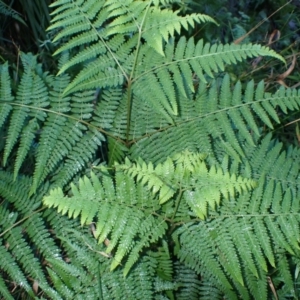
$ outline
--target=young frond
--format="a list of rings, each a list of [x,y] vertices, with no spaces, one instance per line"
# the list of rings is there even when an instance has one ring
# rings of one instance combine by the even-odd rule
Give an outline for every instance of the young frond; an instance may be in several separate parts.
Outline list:
[[[181,190],[184,190],[184,198],[198,217],[202,219],[206,217],[207,213],[207,204],[214,210],[220,205],[221,196],[227,199],[235,196],[235,194],[250,190],[256,186],[253,180],[240,177],[228,173],[214,167],[208,169],[202,158],[206,156],[199,154],[198,155],[185,151],[177,155],[172,159],[168,158],[165,162],[161,163],[154,167],[152,163],[147,164],[140,159],[135,163],[131,163],[127,158],[124,165],[119,167],[143,185],[147,185],[147,187],[154,195],[158,194],[160,204],[163,204]]]

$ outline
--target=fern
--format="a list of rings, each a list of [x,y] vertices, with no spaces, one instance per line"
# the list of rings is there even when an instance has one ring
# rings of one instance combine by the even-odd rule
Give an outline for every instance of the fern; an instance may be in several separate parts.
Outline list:
[[[119,188],[115,190],[112,180],[108,177],[104,177],[102,183],[92,172],[90,181],[87,177],[79,181],[79,191],[73,184],[72,191],[74,199],[71,198],[68,202],[65,201],[63,193],[61,189],[53,190],[48,197],[44,198],[44,203],[48,206],[58,207],[58,211],[64,214],[68,213],[69,217],[77,217],[80,213],[82,225],[92,223],[93,219],[97,215],[96,229],[94,235],[100,244],[107,239],[107,236],[111,236],[109,244],[105,253],[110,253],[114,250],[117,250],[111,264],[111,270],[115,269],[121,262],[125,255],[130,256],[124,267],[124,273],[127,274],[129,270],[138,258],[139,252],[146,246],[148,246],[162,236],[166,229],[166,224],[161,219],[156,220],[148,213],[143,212],[136,208],[134,204],[146,209],[148,204],[150,210],[156,204],[147,203],[148,195],[140,188],[136,188],[134,182],[124,175],[118,174],[116,178]],[[85,197],[86,201],[83,205],[81,201],[82,197]],[[119,214],[122,217],[118,218]],[[100,202],[102,204],[99,208]]]
[[[57,75],[45,70],[34,55],[22,53],[17,83],[12,81],[8,62],[0,65],[0,125],[4,143],[0,145],[3,166],[0,175],[0,256],[0,294],[7,299],[17,298],[21,292],[32,298],[76,299],[269,299],[272,294],[271,285],[282,298],[299,297],[297,270],[299,266],[299,149],[283,145],[270,134],[286,114],[299,109],[300,101],[299,91],[282,88],[267,93],[263,82],[231,82],[226,68],[256,56],[266,56],[284,61],[276,52],[259,45],[211,44],[201,39],[189,38],[189,31],[199,24],[216,23],[211,17],[201,14],[185,14],[170,8],[181,1],[132,1],[59,0],[51,4],[54,9],[49,30],[58,46],[55,55],[59,57]]]
[[[0,1],[0,12],[2,15],[11,17],[23,24],[26,25],[26,24],[23,19],[18,12],[13,9],[2,1]]]

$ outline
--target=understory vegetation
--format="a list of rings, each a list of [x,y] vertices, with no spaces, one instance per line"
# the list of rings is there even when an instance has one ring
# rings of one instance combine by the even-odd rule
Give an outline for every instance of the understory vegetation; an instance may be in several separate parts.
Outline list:
[[[214,1],[168,0],[76,0],[36,1],[30,6],[26,0],[0,2],[1,25],[0,40],[0,147],[1,155],[0,184],[0,299],[161,299],[298,299],[300,295],[300,193],[299,189],[300,133],[298,122],[300,101],[298,56],[299,24],[298,1],[270,1]]]

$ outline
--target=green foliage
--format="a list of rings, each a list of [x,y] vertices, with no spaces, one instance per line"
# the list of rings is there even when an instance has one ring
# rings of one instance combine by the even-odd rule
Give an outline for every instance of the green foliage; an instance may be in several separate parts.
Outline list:
[[[299,297],[297,270],[299,266],[299,149],[283,144],[270,133],[284,116],[300,108],[300,91],[282,88],[266,93],[264,82],[232,82],[225,69],[229,65],[235,67],[252,57],[265,56],[284,61],[275,51],[256,44],[215,44],[192,38],[187,33],[198,24],[217,23],[205,14],[186,14],[172,9],[172,5],[180,5],[182,1],[134,1],[58,0],[51,5],[54,9],[49,32],[59,46],[55,53],[60,58],[56,77],[39,63],[34,55],[22,53],[18,83],[12,80],[9,63],[0,66],[0,128],[4,142],[0,145],[2,162],[0,177],[1,204],[0,209],[0,294],[9,300],[25,294],[32,298],[57,299],[267,299],[272,297],[272,286],[281,298]]]
[[[2,1],[0,1],[0,14],[7,16],[9,16],[22,23],[25,24],[24,20],[21,17],[18,13],[9,6],[7,5]]]

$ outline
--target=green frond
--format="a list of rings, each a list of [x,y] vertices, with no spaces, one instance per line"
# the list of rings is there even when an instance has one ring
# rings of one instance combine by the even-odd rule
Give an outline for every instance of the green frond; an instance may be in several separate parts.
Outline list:
[[[251,57],[266,56],[284,61],[276,52],[263,46],[251,44],[212,44],[189,37],[189,30],[202,23],[215,21],[204,14],[185,14],[186,8],[176,12],[172,7],[184,7],[178,0],[58,0],[51,4],[54,10],[49,31],[58,47],[55,55],[60,56],[56,76],[43,69],[36,56],[21,53],[18,68],[18,81],[12,78],[8,63],[0,65],[0,130],[2,134],[2,169],[0,173],[0,295],[5,298],[24,297],[50,299],[269,299],[276,290],[278,298],[297,298],[299,293],[300,208],[299,199],[299,149],[274,140],[268,132],[276,130],[283,116],[300,108],[300,91],[280,87],[274,92],[266,92],[264,82],[231,82],[229,74],[224,73],[228,65],[238,65]]]
[[[175,266],[175,280],[177,283],[179,287],[177,291],[176,290],[176,295],[177,299],[185,300],[196,300],[200,298],[201,288],[201,281],[198,277],[197,273],[191,269],[183,265],[184,264],[177,263]],[[219,298],[210,291],[210,296],[214,298],[214,299],[218,299]]]
[[[255,181],[235,176],[228,173],[223,174],[223,171],[219,169],[212,168],[208,171],[204,165],[203,165],[201,169],[197,170],[195,175],[194,182],[194,189],[189,189],[184,193],[185,199],[188,203],[192,209],[197,215],[201,219],[205,218],[207,214],[207,208],[208,204],[212,209],[220,205],[221,194],[225,199],[227,199],[234,196],[236,192],[240,193],[252,189],[255,185]]]
[[[157,112],[161,113],[169,123],[174,124],[174,118],[178,113],[178,99],[177,90],[186,97],[187,89],[194,91],[195,74],[203,83],[208,82],[202,72],[213,78],[213,73],[223,70],[225,64],[234,64],[248,57],[268,55],[278,59],[283,59],[272,50],[256,45],[204,45],[202,39],[195,45],[193,38],[187,41],[183,36],[175,43],[173,38],[176,32],[179,35],[181,28],[187,28],[201,22],[214,22],[210,17],[199,14],[193,14],[185,16],[178,16],[178,12],[160,8],[144,1],[107,1],[101,5],[95,4],[91,1],[72,3],[68,2],[64,3],[58,2],[55,6],[59,4],[49,30],[62,28],[55,41],[65,38],[70,40],[55,53],[70,51],[84,45],[85,49],[76,55],[61,67],[59,74],[80,63],[86,65],[66,88],[64,93],[69,94],[77,91],[102,88],[119,88],[126,84],[132,86],[132,93],[127,96],[135,98],[140,102],[146,102]],[[228,136],[232,137],[229,121],[222,115],[223,122]],[[228,143],[224,143],[230,152],[242,155],[242,149],[233,149]],[[105,18],[112,18],[109,23],[104,25]],[[259,107],[255,110],[260,114],[262,109]],[[265,109],[271,113],[271,109],[268,105]],[[250,140],[249,135],[244,130],[246,136]],[[127,107],[127,116],[130,113]],[[129,97],[128,101],[132,101]]]
[[[14,145],[15,145],[22,130],[26,123],[27,116],[30,111],[28,106],[35,105],[38,107],[45,107],[47,104],[47,91],[45,86],[42,81],[35,72],[36,62],[36,58],[32,55],[21,54],[21,58],[24,68],[24,75],[23,75],[17,92],[16,99],[19,105],[15,108],[10,117],[10,125],[8,129],[8,138],[5,146],[3,162],[5,165]],[[11,98],[8,91],[10,87],[10,82],[7,81],[7,69],[2,69],[4,75],[1,79],[5,80],[0,85],[4,85],[5,93],[4,98],[0,99],[5,102],[7,101],[11,102]],[[4,102],[4,108],[2,111],[2,120],[8,117],[6,105]],[[42,118],[44,113],[37,110],[36,117]],[[28,148],[25,154],[28,152]],[[22,163],[21,159],[19,163]],[[28,142],[24,144],[28,144]]]
[[[53,282],[53,285],[58,292],[63,298],[58,297],[55,299],[74,299],[74,294],[61,279],[57,274],[50,269],[48,269],[48,272],[52,282]]]
[[[173,239],[181,244],[176,254],[184,264],[194,269],[203,276],[208,272],[212,276],[211,272],[217,275],[219,282],[214,279],[215,285],[225,293],[230,292],[229,284],[233,284],[237,292],[245,299],[250,299],[251,295],[259,299],[267,299],[267,285],[266,276],[271,267],[285,270],[286,281],[291,286],[292,282],[288,265],[278,267],[279,262],[285,264],[276,257],[279,249],[283,249],[288,253],[299,253],[299,241],[296,240],[300,230],[296,224],[296,219],[299,220],[299,212],[290,210],[291,191],[298,193],[299,189],[296,178],[298,172],[290,172],[294,164],[294,160],[287,157],[281,150],[282,146],[277,144],[273,145],[269,135],[267,136],[258,147],[248,148],[249,157],[243,159],[252,162],[252,176],[264,173],[268,175],[260,179],[257,187],[248,194],[240,194],[230,198],[219,207],[217,215],[209,208],[206,221],[184,226],[174,232]],[[211,246],[201,244],[201,240],[210,240]],[[190,242],[202,245],[193,250]],[[219,266],[215,265],[215,258],[218,258]],[[263,291],[259,296],[257,290]],[[232,168],[233,173],[238,171]],[[275,162],[276,166],[273,171]],[[230,257],[226,256],[231,253]]]
[[[206,155],[196,155],[187,151],[176,155],[173,160],[169,158],[163,163],[158,164],[154,169],[153,163],[146,164],[144,161],[140,160],[133,164],[127,159],[121,168],[132,177],[136,177],[137,182],[141,182],[143,186],[147,184],[148,189],[155,195],[159,191],[159,201],[162,204],[172,197],[179,189],[185,190],[185,199],[198,216],[203,219],[206,215],[206,207],[208,203],[214,210],[215,204],[220,204],[220,200],[221,194],[226,198],[234,195],[236,191],[240,193],[254,187],[255,185],[254,181],[245,179],[224,173],[220,170],[217,170],[213,167],[208,171],[203,159]]]
[[[144,27],[142,30],[142,35],[150,46],[154,48],[159,54],[164,56],[163,45],[164,42],[168,42],[168,40],[176,34],[180,34],[181,28],[188,30],[189,26],[194,27],[196,23],[204,23],[209,22],[216,23],[212,18],[206,15],[202,14],[192,14],[185,16],[178,16],[178,12],[163,10],[158,9],[160,8],[152,7],[147,14]]]
[[[216,231],[211,231],[207,225],[199,223],[198,225],[186,224],[174,234],[179,235],[180,240],[180,249],[177,254],[181,262],[194,270],[199,274],[202,272],[211,278],[214,278],[215,285],[219,286],[224,293],[228,293],[232,290],[232,286],[226,274],[222,268],[219,260],[214,259],[216,255],[222,255],[218,252],[217,248],[211,247],[211,245],[205,244],[200,247],[191,247],[191,243],[195,244],[200,245],[203,240],[214,242],[214,241],[208,237],[216,235]]]
[[[138,33],[146,40],[149,45],[155,49],[159,54],[164,56],[163,47],[163,43],[168,41],[170,37],[174,37],[175,33],[180,34],[181,28],[188,29],[189,26],[194,27],[196,23],[215,22],[211,17],[201,14],[193,14],[185,16],[178,16],[178,11],[176,12],[167,9],[161,10],[158,6],[150,7],[151,1],[147,2],[139,1],[107,1],[106,4],[110,13],[108,16],[116,18],[109,24],[107,32],[108,36],[115,34],[133,34]]]
[[[24,129],[21,135],[20,142],[20,146],[18,150],[14,168],[14,178],[16,179],[17,177],[22,164],[24,161],[32,145],[32,143],[35,137],[35,133],[38,129],[38,125],[36,119],[32,119]]]
[[[11,229],[9,233],[5,236],[6,240],[9,245],[9,249],[14,257],[17,263],[21,265],[25,272],[33,278],[43,289],[47,290],[47,294],[49,295],[55,294],[54,290],[52,290],[46,280],[45,276],[42,271],[41,265],[39,263],[37,258],[33,254],[27,243],[22,235],[22,227],[16,227]]]
[[[1,274],[6,274],[4,278],[9,282],[15,282],[18,288],[24,289],[31,297],[35,297],[32,288],[32,281],[51,298],[55,299],[56,293],[51,287],[45,275],[40,261],[47,257],[56,257],[60,255],[59,249],[50,234],[43,219],[41,214],[35,211],[41,204],[40,200],[45,190],[39,189],[40,196],[33,197],[28,200],[28,194],[32,180],[27,177],[18,176],[18,182],[14,181],[13,175],[2,171],[1,176],[0,194],[4,199],[1,204],[2,208],[7,207],[10,209],[0,211],[1,218],[0,227],[1,245],[0,249],[1,255],[1,262],[0,266]],[[47,184],[42,188],[47,189]]]
[[[154,0],[152,1],[154,5],[158,6],[159,5],[166,5],[175,3],[175,4],[180,2],[182,0]]]
[[[102,143],[104,139],[103,135],[99,131],[95,130],[90,130],[86,132],[79,142],[74,145],[71,150],[68,154],[65,159],[66,160],[59,170],[53,177],[54,182],[58,186],[64,186],[78,173],[86,167],[89,163],[91,164],[94,158],[94,154],[98,148]],[[86,146],[89,145],[89,147]]]
[[[5,3],[2,1],[0,1],[0,14],[5,15],[3,16],[8,16],[13,18],[21,23],[26,26],[26,24],[25,22],[19,13],[13,9]]]
[[[49,258],[56,257],[60,256],[60,250],[56,245],[54,240],[50,235],[50,234],[45,225],[41,214],[36,214],[24,221],[24,226],[26,227],[27,233],[30,239],[31,239],[32,245],[34,244],[36,248],[38,248],[40,253],[46,258]]]
[[[273,129],[273,122],[278,122],[278,117],[280,114],[280,108],[284,111],[298,109],[300,102],[299,92],[295,91],[292,95],[289,89],[280,88],[280,91],[273,94],[264,93],[264,84],[260,83],[255,90],[253,82],[248,83],[244,93],[241,92],[241,84],[238,82],[234,87],[231,94],[231,85],[228,74],[220,81],[213,81],[208,89],[205,84],[200,82],[196,96],[194,100],[181,97],[179,98],[179,116],[173,116],[173,124],[166,124],[159,127],[160,129],[151,134],[151,128],[147,128],[147,132],[140,136],[132,130],[132,138],[136,141],[130,150],[132,158],[141,157],[153,162],[162,161],[175,152],[179,152],[188,149],[191,151],[197,151],[205,153],[210,153],[213,151],[211,147],[211,139],[220,143],[230,156],[234,157],[238,160],[245,155],[245,151],[244,142],[253,146],[255,142],[260,135],[259,125],[261,122]],[[139,113],[134,111],[132,118],[132,126],[136,127],[135,118],[140,118]],[[236,137],[238,132],[244,140],[241,143]],[[285,101],[287,96],[291,101]],[[276,116],[274,116],[274,109],[276,109]],[[197,144],[195,141],[195,135],[197,138]],[[294,103],[293,107],[289,103]],[[177,142],[179,137],[180,143]]]
[[[35,197],[28,198],[28,193],[32,183],[32,178],[21,176],[18,177],[18,181],[14,181],[13,175],[9,172],[1,171],[0,174],[0,193],[2,197],[10,203],[14,204],[15,211],[18,211],[24,214],[29,214],[33,212],[40,204],[40,199],[36,199]],[[46,190],[48,186],[45,184],[40,192],[42,193],[44,188]]]
[[[156,241],[162,236],[166,229],[166,225],[164,221],[155,219],[137,206],[132,206],[131,199],[137,198],[140,193],[136,188],[134,182],[125,175],[120,173],[116,178],[117,186],[120,184],[125,185],[123,189],[115,189],[113,181],[105,174],[102,180],[97,177],[94,173],[91,173],[91,179],[85,177],[79,181],[79,189],[75,185],[71,185],[72,195],[70,198],[64,196],[63,191],[59,188],[52,190],[49,195],[45,197],[43,201],[46,206],[56,208],[63,214],[68,213],[69,217],[75,218],[80,215],[82,225],[92,223],[97,213],[96,229],[94,234],[100,244],[109,237],[110,241],[105,253],[111,253],[114,249],[115,253],[111,263],[111,269],[115,269],[121,262],[125,255],[129,257],[124,268],[125,276],[139,257],[139,252],[145,247]],[[143,202],[142,205],[148,205],[152,203]],[[145,193],[143,197],[140,201],[147,195]]]
[[[94,153],[104,139],[103,135],[94,127],[87,127],[84,123],[91,120],[94,109],[95,92],[91,90],[77,93],[69,97],[63,96],[63,92],[69,83],[69,75],[61,75],[55,78],[43,71],[36,61],[36,56],[21,54],[21,59],[24,67],[24,71],[14,99],[9,78],[7,65],[1,66],[1,117],[2,126],[7,132],[7,138],[4,149],[3,162],[5,166],[16,148],[16,158],[14,164],[14,173],[15,179],[24,167],[24,162],[30,152],[34,152],[33,184],[29,194],[35,193],[39,186],[49,174],[54,174],[62,161],[67,162],[62,165],[62,176],[55,176],[56,185],[65,185],[81,169],[93,160]],[[63,57],[61,63],[67,58]],[[6,129],[7,120],[9,124]],[[91,145],[90,149],[87,145]]]
[[[109,155],[108,166],[112,166],[114,163],[119,162],[121,163],[124,159],[128,150],[124,144],[120,141],[119,140],[108,137],[108,149]]]
[[[101,55],[101,58],[97,59],[92,65],[90,65],[81,71],[69,86],[65,89],[65,94],[69,94],[72,92],[85,90],[92,89],[96,89],[100,87],[103,88],[112,88],[112,87],[116,88],[122,86],[124,83],[124,76],[123,71],[118,70],[114,65],[114,61],[110,61],[109,56]]]
[[[10,300],[14,300],[14,299],[11,294],[9,290],[7,288],[3,279],[0,276],[0,295],[2,295],[5,299]]]
[[[0,90],[1,100],[4,102],[2,106],[1,104],[0,117],[0,125],[2,126],[10,112],[12,108],[12,106],[8,104],[14,100],[11,89],[10,84],[10,78],[8,69],[8,65],[7,61],[6,63],[0,66],[0,75],[1,73],[0,82]]]
[[[151,266],[149,262],[146,257],[140,261],[134,269],[130,272],[126,278],[123,275],[119,270],[114,271],[114,272],[109,274],[107,273],[102,276],[103,290],[103,299],[140,299],[140,300],[147,299],[154,299],[153,284],[153,279],[151,270]]]
[[[287,256],[283,254],[284,255],[277,254],[278,266],[277,272],[278,271],[279,272],[279,276],[281,277],[282,282],[284,282],[284,289],[288,291],[291,296],[296,297],[296,293],[294,284],[291,272],[289,266],[289,262]]]
[[[249,299],[259,299],[261,300],[268,299],[268,281],[267,274],[259,269],[259,277],[254,277],[254,275],[250,272],[245,272],[245,276],[247,284],[247,285],[252,296],[253,297]]]
[[[138,261],[127,276],[125,278],[120,267],[113,272],[109,272],[108,267],[110,263],[110,259],[103,256],[104,246],[97,244],[96,239],[92,240],[88,238],[87,234],[78,234],[77,230],[72,230],[73,236],[69,234],[68,238],[60,237],[61,241],[68,244],[68,257],[74,257],[73,263],[67,263],[61,259],[52,259],[48,261],[48,272],[60,296],[64,299],[83,299],[81,298],[94,299],[152,299],[154,295],[154,267],[156,260],[147,256]]]
[[[173,163],[171,159],[166,160],[163,164],[158,164],[155,168],[150,162],[148,165],[142,161],[132,164],[127,158],[125,161],[125,166],[121,168],[128,174],[133,177],[136,177],[137,182],[141,182],[142,186],[143,185],[147,184],[148,189],[153,192],[154,196],[159,191],[159,200],[161,204],[165,202],[171,198],[174,194],[176,192],[176,188],[173,188],[171,180],[173,176],[174,172],[174,167]]]
[[[8,141],[5,146],[5,149],[3,161],[4,165],[6,164],[8,157],[10,154],[20,134],[23,127],[24,127],[24,123],[27,116],[28,110],[26,112],[26,109],[21,108],[14,110],[14,111],[11,116],[11,121],[8,132],[8,137],[7,141]]]
[[[31,297],[34,297],[34,293],[29,283],[26,278],[25,274],[22,271],[18,266],[13,255],[9,253],[5,247],[1,245],[0,247],[1,261],[1,270],[8,274],[10,278],[23,288]],[[6,286],[1,284],[1,292],[2,294],[7,293],[7,288]]]
[[[271,266],[275,267],[275,260],[273,250],[272,250],[270,241],[269,232],[267,231],[267,227],[263,220],[258,219],[254,219],[253,222],[253,227],[255,231],[255,233],[260,243],[265,255],[268,259],[268,260],[271,265]]]

